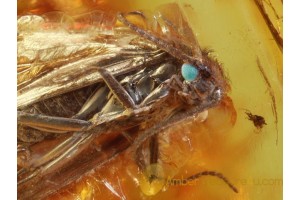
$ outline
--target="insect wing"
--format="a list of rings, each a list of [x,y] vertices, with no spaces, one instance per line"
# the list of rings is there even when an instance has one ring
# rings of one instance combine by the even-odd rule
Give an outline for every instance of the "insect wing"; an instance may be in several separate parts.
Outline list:
[[[104,20],[106,16],[101,12],[95,12],[92,14],[72,17],[68,17],[62,14],[52,13],[42,17],[38,16],[26,16],[20,17],[18,23],[19,27],[18,52],[18,108],[22,108],[32,104],[97,82],[101,82],[102,78],[96,67],[104,67],[114,75],[120,75],[140,69],[143,64],[160,58],[157,53],[152,53],[158,49],[145,49],[142,51],[135,45],[128,44],[132,39],[138,36],[127,31],[120,31],[113,30],[112,24],[115,23],[115,19],[110,17],[109,20]],[[35,28],[27,29],[29,22],[36,23]],[[151,54],[152,56],[145,58],[146,54]],[[99,20],[102,24],[94,22]]]
[[[148,31],[149,31],[156,36],[164,40],[171,45],[178,49],[179,49],[189,56],[193,57],[196,59],[201,59],[201,51],[200,46],[197,39],[194,34],[193,31],[189,25],[187,20],[178,4],[173,3],[169,4],[160,6],[154,14],[153,13],[143,12],[144,17],[147,22]]]

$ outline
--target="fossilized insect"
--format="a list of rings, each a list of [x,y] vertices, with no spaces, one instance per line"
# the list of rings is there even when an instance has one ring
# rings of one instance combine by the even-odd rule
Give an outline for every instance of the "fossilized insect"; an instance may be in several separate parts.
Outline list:
[[[252,121],[254,126],[258,129],[262,129],[264,125],[268,125],[267,124],[265,121],[264,117],[263,117],[259,115],[252,114],[250,111],[246,111],[245,114],[247,115],[248,119],[248,120]]]
[[[145,141],[150,140],[150,164],[157,163],[159,147],[156,141],[156,134],[182,121],[217,105],[227,94],[229,87],[220,64],[209,56],[209,52],[201,49],[183,17],[170,18],[161,11],[153,19],[141,12],[121,13],[117,14],[117,20],[124,26],[114,26],[116,18],[110,16],[106,18],[102,12],[95,12],[75,17],[74,24],[63,23],[64,26],[51,21],[54,15],[54,22],[59,22],[69,18],[60,12],[43,16],[24,16],[19,18],[18,49],[18,189],[21,198],[41,198],[46,196],[77,179],[97,166],[101,166],[129,146],[136,149],[136,161],[140,168],[145,168],[147,164],[138,152]],[[222,174],[212,171],[206,171],[187,178],[190,180],[205,175],[221,177],[234,191],[238,191]],[[81,20],[85,21],[90,20],[84,31],[74,29],[73,25]],[[144,21],[147,27],[138,26],[127,18],[134,16]],[[39,24],[30,30],[22,27],[28,22]],[[172,4],[173,8],[178,9],[177,4]]]

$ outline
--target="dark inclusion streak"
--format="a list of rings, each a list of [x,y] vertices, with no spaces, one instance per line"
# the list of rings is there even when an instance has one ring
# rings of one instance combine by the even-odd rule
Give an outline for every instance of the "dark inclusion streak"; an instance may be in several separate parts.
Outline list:
[[[260,71],[267,86],[268,91],[270,96],[272,100],[272,106],[273,114],[275,118],[276,132],[277,132],[276,145],[278,145],[278,117],[276,103],[274,92],[269,81],[261,64],[258,58],[257,59],[257,65]]]
[[[258,8],[266,23],[277,44],[277,45],[282,52],[283,49],[283,40],[274,26],[266,12],[262,2],[260,1],[262,0],[255,0],[255,2]]]
[[[280,18],[274,7],[270,1],[271,0],[265,0],[265,3],[271,8],[274,13],[274,14],[278,20],[282,18],[281,17]]]

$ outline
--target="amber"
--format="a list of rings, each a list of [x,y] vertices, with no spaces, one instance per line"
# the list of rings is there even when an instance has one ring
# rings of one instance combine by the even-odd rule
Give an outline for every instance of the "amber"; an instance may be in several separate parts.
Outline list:
[[[204,177],[190,184],[168,185],[157,182],[149,186],[143,179],[143,173],[139,172],[134,162],[130,151],[125,152],[101,168],[95,169],[87,176],[52,195],[49,199],[140,199],[149,195],[153,195],[151,199],[206,199],[211,200],[224,199],[247,200],[282,199],[282,63],[282,48],[275,40],[265,19],[257,4],[254,0],[200,1],[181,1],[179,3],[198,38],[201,48],[209,48],[213,50],[211,54],[221,62],[230,81],[231,91],[228,96],[219,106],[208,111],[208,117],[203,123],[199,118],[186,123],[164,133],[172,142],[162,148],[165,157],[163,171],[167,171],[169,176],[174,179],[181,179],[204,170],[214,170],[222,172],[240,191],[236,194],[221,181],[214,177]],[[136,1],[122,1],[88,0],[64,1],[60,0],[30,1],[18,0],[18,15],[31,13],[40,14],[55,10],[60,10],[71,15],[97,9],[102,9],[110,11],[122,11],[142,9],[154,10],[159,4],[173,2],[168,0]],[[270,0],[263,3],[267,15],[282,39],[282,0]],[[247,111],[264,118],[267,125],[258,130],[247,117]]]

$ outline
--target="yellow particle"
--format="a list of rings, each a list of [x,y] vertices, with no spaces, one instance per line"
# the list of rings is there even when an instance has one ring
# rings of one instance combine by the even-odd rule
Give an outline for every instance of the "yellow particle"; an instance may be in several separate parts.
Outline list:
[[[83,187],[80,193],[80,199],[83,200],[88,200],[93,199],[93,195],[94,191],[92,186],[89,184],[87,186]]]
[[[148,196],[152,196],[156,194],[162,189],[165,184],[165,179],[163,169],[160,165],[156,164],[152,164],[147,167],[142,175],[141,174],[140,181],[140,188],[143,193]]]

